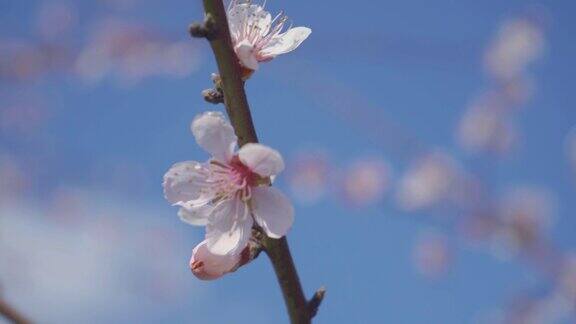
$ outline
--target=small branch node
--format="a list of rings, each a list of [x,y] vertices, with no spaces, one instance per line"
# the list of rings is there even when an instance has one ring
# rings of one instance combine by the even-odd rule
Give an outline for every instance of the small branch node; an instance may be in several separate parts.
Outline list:
[[[212,73],[211,75],[211,79],[214,84],[216,85],[221,84],[221,78],[219,74],[217,73]]]
[[[189,30],[190,35],[195,38],[205,38],[209,40],[214,39],[217,30],[214,18],[211,14],[207,14],[205,19],[203,23],[195,22],[190,25]]]
[[[240,256],[240,260],[236,266],[230,272],[234,272],[241,267],[251,262],[258,257],[263,250],[262,244],[258,238],[256,232],[258,230],[252,229],[252,236],[249,241],[247,247],[242,251]]]
[[[189,32],[192,37],[197,38],[205,38],[207,37],[206,30],[203,24],[202,23],[194,22],[189,27]]]
[[[261,243],[261,238],[262,232],[258,229],[253,227],[252,232],[252,237],[250,238],[249,245],[250,250],[252,259],[254,259],[263,251],[263,247]]]
[[[205,37],[209,40],[213,40],[217,34],[217,25],[215,20],[212,14],[208,13],[205,18],[204,25],[204,27],[207,33]]]
[[[206,89],[202,91],[202,95],[205,101],[214,104],[219,104],[224,102],[224,96],[222,92],[216,89]]]

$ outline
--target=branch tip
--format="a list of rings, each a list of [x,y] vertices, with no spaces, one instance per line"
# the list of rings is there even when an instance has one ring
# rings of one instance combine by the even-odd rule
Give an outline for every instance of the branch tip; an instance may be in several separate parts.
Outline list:
[[[325,296],[326,290],[327,289],[323,286],[322,286],[315,292],[313,296],[308,303],[307,308],[308,306],[308,313],[311,319],[315,317],[322,302]]]

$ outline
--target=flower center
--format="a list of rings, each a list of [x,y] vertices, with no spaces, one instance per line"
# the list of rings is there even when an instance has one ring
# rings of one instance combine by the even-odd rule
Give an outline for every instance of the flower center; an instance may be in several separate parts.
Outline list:
[[[240,185],[244,184],[251,187],[257,186],[261,177],[255,173],[250,170],[247,166],[242,163],[237,155],[231,159],[230,166],[232,167],[232,171],[235,177],[236,184]]]
[[[228,163],[224,164],[215,160],[210,161],[212,174],[208,190],[214,193],[216,200],[229,199],[237,196],[244,201],[249,201],[251,197],[251,188],[268,183],[268,179],[260,176],[250,170],[250,168],[242,163],[236,154]]]

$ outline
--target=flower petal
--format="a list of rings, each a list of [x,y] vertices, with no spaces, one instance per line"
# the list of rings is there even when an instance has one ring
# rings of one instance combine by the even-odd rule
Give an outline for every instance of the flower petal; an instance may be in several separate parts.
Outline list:
[[[183,204],[178,213],[178,215],[182,221],[187,223],[191,225],[200,226],[206,226],[208,223],[208,219],[211,213],[214,206],[210,205],[211,204],[207,204],[199,207],[189,207]]]
[[[270,29],[272,19],[270,13],[263,9],[263,7],[258,5],[245,3],[231,3],[231,6],[227,13],[229,26],[232,37],[237,41],[241,41],[242,36],[246,37],[251,33],[257,33],[263,36],[267,34]]]
[[[263,177],[267,177],[278,174],[284,169],[284,163],[282,157],[279,152],[264,145],[255,143],[250,143],[243,146],[238,152],[239,160],[245,165],[249,167],[251,171],[256,173]]]
[[[252,191],[252,213],[257,224],[261,226],[269,237],[278,239],[286,235],[293,223],[294,219],[294,209],[288,198],[280,191],[276,188],[263,186],[264,187],[255,187]]]
[[[253,221],[249,214],[249,210],[247,204],[237,197],[219,202],[213,210],[209,217],[209,221],[206,227],[206,234],[207,246],[211,253],[219,255],[232,254],[238,254],[246,246],[251,235],[251,230]]]
[[[262,7],[257,5],[251,5],[256,8],[251,9],[254,10],[253,14],[248,16],[248,23],[249,31],[259,34],[261,36],[265,36],[270,30],[272,19],[271,14]]]
[[[236,45],[234,49],[239,60],[242,66],[255,71],[258,70],[259,65],[255,54],[254,53],[254,48],[252,44],[246,40],[245,40]]]
[[[295,27],[297,28],[292,28],[287,31],[286,32],[275,37],[260,51],[259,56],[261,56],[261,60],[264,59],[269,59],[281,54],[287,53],[297,48],[311,33],[311,29],[304,27]]]
[[[163,186],[165,198],[170,202],[174,204],[187,201],[198,198],[200,194],[200,190],[206,185],[206,180],[208,176],[208,170],[205,165],[195,161],[185,161],[173,165],[164,176]]]
[[[256,6],[245,3],[238,3],[234,0],[230,3],[230,7],[227,13],[228,22],[230,31],[233,37],[242,33],[244,30],[247,23],[249,14],[254,11]]]
[[[227,162],[232,158],[237,139],[233,128],[221,113],[217,112],[207,112],[197,116],[193,121],[191,127],[192,132],[194,135],[198,144],[204,149],[211,154],[214,158],[223,162]]]
[[[190,267],[193,274],[201,280],[214,280],[233,270],[237,264],[239,264],[241,258],[240,255],[218,255],[210,253],[207,247],[207,241],[205,240],[194,248],[192,256],[190,260]]]

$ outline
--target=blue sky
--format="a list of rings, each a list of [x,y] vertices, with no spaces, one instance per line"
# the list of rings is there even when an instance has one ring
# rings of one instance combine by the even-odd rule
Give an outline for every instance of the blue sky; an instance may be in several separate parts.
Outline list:
[[[271,1],[266,5],[273,13],[283,8],[297,25],[309,26],[314,31],[300,49],[264,65],[247,84],[247,92],[260,141],[283,152],[289,170],[291,158],[309,148],[323,150],[338,169],[357,159],[376,156],[390,162],[395,182],[414,158],[402,138],[411,138],[427,149],[439,147],[461,160],[469,171],[484,170],[482,179],[496,196],[518,183],[545,187],[557,196],[558,205],[555,225],[550,232],[553,242],[567,252],[575,248],[574,179],[565,149],[565,138],[576,122],[576,94],[571,88],[576,47],[573,42],[575,5],[569,1],[539,4],[522,1],[369,1],[357,5],[344,1]],[[131,1],[115,6],[113,1],[83,1],[66,3],[77,9],[77,22],[62,41],[76,48],[85,46],[95,22],[109,17],[148,25],[171,42],[188,42],[197,63],[185,77],[151,76],[127,85],[110,76],[94,84],[82,83],[66,65],[33,81],[1,80],[0,110],[16,101],[39,106],[46,117],[30,134],[0,132],[0,152],[32,176],[25,190],[0,202],[0,218],[39,242],[29,246],[61,251],[66,264],[54,267],[54,286],[29,287],[12,278],[27,281],[0,266],[0,282],[18,308],[29,312],[38,322],[66,320],[88,322],[278,323],[288,321],[271,266],[265,256],[216,282],[200,282],[190,274],[187,264],[192,247],[201,240],[202,230],[181,223],[162,195],[162,174],[175,162],[208,158],[196,145],[189,131],[189,123],[198,112],[223,109],[203,102],[199,91],[210,86],[210,74],[216,70],[207,42],[188,39],[187,25],[202,17],[200,1]],[[538,292],[547,281],[524,260],[501,260],[485,249],[467,245],[450,230],[431,222],[427,211],[409,213],[398,211],[390,189],[379,203],[363,208],[349,208],[334,194],[311,205],[296,203],[296,222],[288,238],[307,295],[323,284],[328,291],[316,323],[482,323],[520,292]],[[545,53],[529,69],[535,85],[534,97],[513,117],[520,132],[520,143],[505,157],[476,158],[459,149],[453,134],[469,101],[490,87],[482,62],[485,49],[504,20],[517,17],[534,8],[545,15]],[[420,234],[432,229],[446,235],[453,256],[447,272],[439,279],[424,278],[412,265],[413,247]],[[40,42],[33,25],[38,11],[46,2],[1,0],[0,5],[0,38]],[[98,282],[77,289],[106,291],[81,294],[73,288],[57,289],[67,281],[60,269],[74,269],[79,262],[112,255],[117,260],[92,275],[79,276],[77,281],[94,280]],[[118,239],[119,245],[97,252],[102,243],[90,227],[97,220],[113,222],[116,236],[127,237],[158,228],[171,234],[157,236],[158,244],[143,245],[146,239]],[[63,223],[49,215],[59,192],[74,196],[79,205],[67,211],[72,220]],[[158,298],[153,283],[168,279],[173,292]],[[342,109],[365,121],[376,121],[365,127],[355,125],[342,113]],[[83,229],[95,244],[80,243],[80,250],[63,247],[83,239]],[[8,227],[0,228],[0,240],[17,240]],[[149,251],[152,246],[165,246],[171,256]],[[278,187],[289,192],[287,178],[279,176]],[[22,284],[37,295],[17,293]],[[122,291],[127,297],[119,304],[114,292]],[[24,246],[18,259],[27,260]],[[134,275],[134,284],[124,283]],[[117,290],[110,287],[124,282]]]

